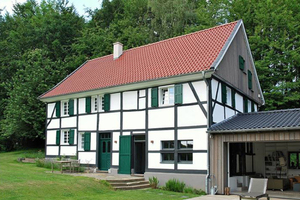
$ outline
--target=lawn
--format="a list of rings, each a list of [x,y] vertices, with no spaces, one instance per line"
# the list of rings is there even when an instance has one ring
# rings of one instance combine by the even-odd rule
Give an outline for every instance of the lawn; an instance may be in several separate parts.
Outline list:
[[[49,173],[49,169],[37,167],[35,164],[17,162],[17,158],[25,153],[21,151],[16,152],[0,153],[0,200],[9,199],[13,200],[20,199],[24,200],[43,199],[82,199],[86,200],[91,199],[117,199],[126,200],[139,199],[148,200],[153,199],[157,200],[162,199],[185,199],[197,196],[196,195],[190,194],[170,192],[161,190],[155,190],[151,189],[128,191],[115,191],[104,185],[92,178],[82,177],[74,177],[69,175]]]

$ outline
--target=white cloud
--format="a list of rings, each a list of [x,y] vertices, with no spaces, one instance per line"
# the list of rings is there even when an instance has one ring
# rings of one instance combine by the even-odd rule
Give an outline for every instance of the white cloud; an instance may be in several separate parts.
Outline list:
[[[3,9],[2,14],[6,13],[6,11],[11,14],[12,14],[13,5],[17,3],[23,3],[27,1],[25,0],[0,0],[0,9]]]

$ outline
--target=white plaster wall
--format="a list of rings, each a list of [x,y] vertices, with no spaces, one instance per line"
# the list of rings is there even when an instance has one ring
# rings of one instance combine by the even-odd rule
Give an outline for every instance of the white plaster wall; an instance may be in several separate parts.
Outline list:
[[[77,112],[77,99],[74,99],[74,113],[76,116]]]
[[[161,157],[160,153],[148,153],[148,168],[163,169],[174,169],[174,164],[161,163]]]
[[[47,128],[50,129],[59,128],[59,119],[52,119],[50,123]],[[47,120],[47,122],[48,124],[50,120]]]
[[[193,153],[193,163],[191,164],[182,164],[178,163],[178,169],[183,169],[200,170],[206,170],[207,168],[207,153]]]
[[[113,132],[112,135],[112,150],[115,151],[119,151],[119,144],[120,146],[119,141],[120,132]],[[115,142],[116,140],[116,144]]]
[[[174,127],[174,108],[163,108],[165,109],[161,109],[149,110],[149,128],[153,128],[168,127]]]
[[[145,132],[141,131],[132,131],[133,136],[135,134],[145,134]]]
[[[47,133],[47,140],[46,144],[56,144],[56,131],[54,130],[48,130]]]
[[[241,112],[243,112],[243,97],[240,95],[236,93],[235,98],[236,96],[236,109]]]
[[[91,134],[91,138],[90,142],[91,142],[90,146],[90,150],[96,150],[97,141],[96,137],[96,133],[94,132],[92,133]]]
[[[56,113],[54,109],[55,109],[55,103],[50,103],[48,104],[47,105],[47,117],[50,118],[51,118],[52,112],[53,114],[53,118],[56,117]],[[54,114],[53,112],[54,110]]]
[[[47,156],[56,156],[57,155],[58,156],[59,151],[59,147],[57,146],[47,146],[46,149]]]
[[[148,150],[161,150],[161,141],[174,140],[174,130],[162,130],[158,131],[149,131],[148,134]],[[150,142],[153,141],[153,143]]]
[[[218,81],[217,81],[214,79],[213,78],[211,83],[212,91],[212,99],[216,100],[215,99],[218,85]],[[217,101],[221,102],[221,83],[219,86],[217,98]]]
[[[119,164],[119,153],[112,153],[112,165],[118,166]]]
[[[139,111],[135,112],[124,112],[123,115],[123,129],[145,129],[145,111]]]
[[[114,113],[101,113],[99,119],[99,130],[115,130],[120,129],[120,113],[118,112]]]
[[[189,103],[193,103],[196,102],[196,98],[195,98],[193,93],[191,89],[190,88],[189,84],[186,83],[181,85],[183,85],[183,104]]]
[[[97,114],[89,114],[91,115],[87,115],[79,116],[78,119],[78,127],[79,131],[83,130],[84,131],[90,131],[88,130],[92,131],[97,129]]]
[[[224,107],[218,104],[216,104],[213,112],[213,122],[216,122],[217,123],[225,119],[224,112]]]
[[[70,156],[75,156],[76,154],[76,146],[61,146],[60,153],[61,156],[65,156],[63,155]]]
[[[82,114],[86,112],[85,109],[86,106],[84,105],[86,105],[85,100],[85,98],[80,98],[79,101],[79,114]]]
[[[179,129],[178,132],[178,140],[193,140],[193,150],[207,150],[207,137],[206,128],[202,128],[200,129]]]
[[[145,97],[143,98],[139,98],[139,109],[145,109],[146,107],[146,98]]]
[[[191,126],[202,125],[206,125],[207,123],[207,119],[203,113],[201,109],[198,105],[195,105],[191,106],[186,106],[178,107],[178,126]],[[208,106],[204,105],[205,108]]]
[[[78,152],[78,159],[79,159],[81,164],[96,164],[96,152]]]
[[[145,97],[146,95],[146,90],[139,90],[139,97]]]
[[[226,116],[225,117],[226,119],[234,115],[235,115],[235,111],[227,107],[225,107],[225,114]]]
[[[121,134],[123,135],[131,135],[131,134],[128,130],[126,133],[126,131]]]
[[[123,95],[123,108],[124,110],[137,109],[137,91],[131,91],[129,92],[124,92]]]
[[[110,110],[120,110],[120,93],[114,93],[116,94],[111,94],[110,97],[111,104],[110,105]]]
[[[198,82],[194,82],[192,83],[200,99],[200,101],[207,101],[207,87],[205,81],[196,81]]]
[[[76,117],[68,117],[66,118],[62,118],[61,121],[61,128],[63,128],[76,127]]]

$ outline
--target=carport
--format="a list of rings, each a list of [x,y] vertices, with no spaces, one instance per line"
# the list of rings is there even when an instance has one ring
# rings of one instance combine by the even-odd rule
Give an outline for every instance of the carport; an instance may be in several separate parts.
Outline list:
[[[300,191],[295,190],[290,182],[296,176],[300,176],[300,109],[290,109],[286,110],[282,110],[247,113],[241,113],[212,126],[208,131],[210,135],[210,173],[212,181],[212,185],[217,185],[219,194],[224,194],[224,187],[230,187],[232,193],[246,191],[251,177],[261,177],[268,178],[268,189],[273,191],[284,191],[285,195],[290,192],[292,198],[296,193],[300,195]]]

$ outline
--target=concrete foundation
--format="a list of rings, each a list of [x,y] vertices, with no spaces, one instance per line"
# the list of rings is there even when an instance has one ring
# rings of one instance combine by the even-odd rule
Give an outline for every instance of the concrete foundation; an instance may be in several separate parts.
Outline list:
[[[167,173],[149,172],[145,172],[144,176],[146,180],[149,180],[149,178],[154,177],[158,178],[160,187],[161,186],[164,186],[167,181],[171,179],[178,179],[179,181],[183,181],[186,185],[197,189],[201,189],[205,191],[205,183],[206,175],[204,174],[195,174],[177,173]]]

